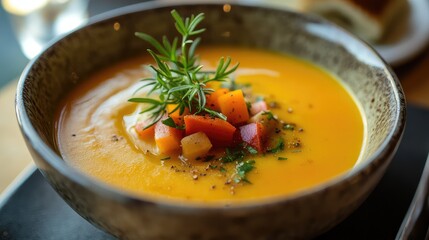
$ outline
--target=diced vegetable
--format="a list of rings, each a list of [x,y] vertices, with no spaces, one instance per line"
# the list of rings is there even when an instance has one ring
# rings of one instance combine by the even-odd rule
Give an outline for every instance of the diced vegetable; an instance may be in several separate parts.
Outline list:
[[[208,116],[188,115],[184,117],[186,129],[185,127],[186,135],[190,135],[194,133],[200,132],[204,132],[210,140],[214,147],[221,147],[230,146],[232,143],[234,133],[236,130],[236,128],[228,122],[221,119]]]
[[[135,125],[135,129],[137,133],[141,139],[146,140],[153,139],[154,137],[154,132],[155,126],[153,125],[145,129],[146,126],[150,124],[150,122],[148,121],[140,121]]]
[[[235,90],[228,93],[219,97],[218,101],[221,111],[227,118],[228,122],[236,126],[241,124],[246,123],[249,118],[249,115],[246,103],[243,94],[241,90]]]
[[[241,138],[243,142],[245,142],[252,147],[256,149],[260,153],[264,151],[265,139],[265,132],[264,127],[261,123],[257,122],[255,123],[250,123],[239,128]]]
[[[182,155],[188,159],[196,159],[197,157],[201,157],[207,154],[210,149],[211,149],[212,145],[209,139],[205,133],[201,132],[198,132],[185,137],[181,140],[182,150]]]
[[[180,141],[183,135],[183,131],[172,127],[170,127],[162,123],[162,121],[160,121],[155,124],[155,141],[157,146],[160,153],[166,153],[178,150],[180,149]]]
[[[177,108],[177,104],[170,104],[168,105],[167,106],[167,112],[169,113],[168,116],[172,118],[177,125],[182,125],[183,123],[183,117],[188,114],[189,114],[189,111],[186,107],[182,114],[180,114],[180,109],[178,109],[174,112],[172,112],[173,110]]]
[[[210,94],[206,96],[206,104],[207,108],[220,112],[221,110],[219,106],[218,100],[220,96],[227,94],[230,91],[226,88],[220,88]]]
[[[251,115],[255,115],[260,112],[263,111],[267,111],[268,109],[267,105],[265,101],[259,101],[255,102],[251,104],[250,113]]]

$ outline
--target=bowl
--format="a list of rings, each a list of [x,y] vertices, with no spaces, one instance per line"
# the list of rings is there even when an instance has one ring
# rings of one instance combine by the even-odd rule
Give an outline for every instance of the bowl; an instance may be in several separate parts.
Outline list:
[[[127,239],[295,239],[312,238],[330,229],[344,219],[364,201],[380,180],[398,147],[404,128],[406,107],[403,91],[397,78],[391,69],[370,46],[347,32],[319,18],[290,11],[255,5],[221,3],[217,1],[207,1],[203,3],[167,2],[160,1],[139,4],[119,9],[95,18],[87,25],[54,42],[41,54],[29,63],[19,81],[16,98],[17,118],[28,147],[39,170],[61,197],[78,213],[89,222],[117,237]],[[255,47],[289,54],[314,63],[336,75],[355,97],[362,109],[366,123],[366,139],[361,162],[351,170],[329,181],[299,193],[269,200],[229,206],[207,206],[155,200],[125,193],[94,180],[71,167],[61,158],[54,139],[54,115],[58,103],[64,95],[94,72],[113,63],[143,53],[148,45],[135,37],[133,32],[142,31],[159,38],[167,32],[168,37],[175,29],[169,20],[171,9],[176,9],[184,16],[201,12],[207,14],[203,24],[208,30],[203,34],[204,44],[214,43]]]

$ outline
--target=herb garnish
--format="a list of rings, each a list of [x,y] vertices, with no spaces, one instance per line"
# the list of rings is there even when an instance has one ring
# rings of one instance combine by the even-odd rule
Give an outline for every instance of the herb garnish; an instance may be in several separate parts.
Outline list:
[[[272,112],[270,111],[265,111],[261,114],[264,115],[268,116],[267,117],[267,120],[276,120],[276,118]]]
[[[247,174],[248,173],[256,167],[254,167],[255,161],[253,160],[247,160],[249,161],[245,161],[239,162],[236,166],[236,175],[234,179],[235,182],[237,183],[242,182],[251,183],[247,178],[246,176]]]
[[[286,130],[294,131],[293,130],[295,129],[296,125],[297,124],[286,123],[283,125],[283,129]]]
[[[226,148],[225,151],[225,155],[220,159],[223,163],[227,163],[235,161],[240,161],[244,158],[245,154],[241,146],[237,148]]]
[[[272,153],[277,153],[283,150],[284,150],[284,142],[283,138],[279,138],[277,144],[272,148],[268,150],[267,151],[267,152]]]
[[[242,144],[239,144],[237,147],[233,148],[226,148],[225,151],[225,155],[219,159],[224,163],[227,163],[237,161],[242,161],[246,155],[251,154],[253,155],[258,153],[258,151],[254,148],[250,146],[246,146]]]
[[[258,152],[256,149],[250,146],[247,146],[246,148],[249,153],[252,154],[257,154]]]
[[[227,88],[231,91],[250,87],[250,84],[239,84],[230,75],[237,69],[238,64],[231,66],[231,58],[221,58],[215,71],[204,71],[195,52],[201,38],[194,37],[206,30],[198,26],[204,18],[203,13],[183,19],[176,10],[172,10],[171,14],[175,22],[175,26],[180,36],[175,38],[170,42],[165,35],[160,42],[146,33],[138,32],[134,34],[153,46],[154,50],[147,50],[156,63],[149,66],[154,76],[143,79],[144,84],[135,93],[147,87],[147,96],[131,98],[127,101],[138,103],[144,103],[143,113],[148,114],[149,122],[144,129],[148,128],[160,121],[167,126],[181,130],[185,129],[184,123],[177,124],[170,114],[178,111],[180,115],[187,114],[209,115],[213,118],[218,118],[226,120],[226,115],[206,107],[207,101],[206,97],[215,91],[207,86],[209,82],[223,82],[222,86]],[[275,154],[281,152],[285,147],[284,138],[269,139],[271,149],[265,145],[266,137],[258,133],[253,137],[259,139],[258,146],[252,141],[242,141],[242,143],[230,148],[225,148],[225,153],[219,157],[207,151],[195,159],[205,161],[217,161],[218,165],[210,164],[205,169],[218,169],[227,180],[226,184],[240,185],[240,183],[251,183],[247,178],[248,173],[255,169],[255,161],[246,159],[249,155],[270,153]],[[256,123],[264,124],[271,133],[279,133],[283,130],[295,130],[295,124],[286,124],[270,111],[266,109],[262,112],[257,113]],[[252,103],[248,99],[244,99],[248,112],[252,107]],[[192,172],[192,178],[196,180],[206,174],[199,174]],[[257,96],[255,101],[265,101],[263,96]],[[279,156],[276,160],[287,160],[288,158]],[[160,159],[169,160],[170,156]],[[234,127],[241,127],[241,122]],[[255,122],[245,122],[249,124],[255,124]],[[259,145],[260,141],[264,141],[263,145]],[[155,93],[155,97],[149,96]],[[289,108],[287,112],[293,112]],[[243,96],[241,91],[241,100]]]
[[[143,98],[132,98],[127,101],[131,102],[144,103],[148,105],[141,113],[150,113],[151,122],[144,128],[148,128],[160,120],[167,112],[167,105],[174,104],[178,106],[169,113],[177,111],[181,114],[187,109],[195,114],[202,113],[207,113],[213,116],[226,120],[226,116],[216,111],[206,108],[206,94],[212,93],[214,89],[206,88],[206,84],[210,82],[223,82],[229,80],[229,75],[237,69],[238,63],[230,68],[231,58],[220,58],[216,71],[203,71],[202,66],[198,62],[195,52],[201,38],[192,38],[206,30],[203,28],[197,28],[199,24],[204,18],[203,13],[183,19],[176,10],[172,10],[171,14],[175,22],[175,26],[181,37],[180,45],[177,37],[171,42],[164,36],[161,43],[149,35],[138,31],[135,35],[151,44],[155,48],[156,52],[149,49],[147,50],[155,61],[157,66],[149,66],[154,72],[154,76],[141,80],[147,83],[137,90],[138,91],[146,87],[150,87],[148,94],[155,93],[160,95],[157,99],[147,97]]]
[[[164,120],[162,120],[162,123],[170,127],[176,128],[179,129],[184,129],[184,126],[181,126],[177,125],[171,117],[169,117]]]

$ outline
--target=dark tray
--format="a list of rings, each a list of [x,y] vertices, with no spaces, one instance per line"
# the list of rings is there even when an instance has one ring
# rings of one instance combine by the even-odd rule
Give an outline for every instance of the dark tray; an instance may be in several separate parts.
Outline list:
[[[408,118],[404,137],[397,153],[381,182],[361,207],[348,218],[332,230],[317,239],[394,239],[411,201],[418,183],[429,149],[429,110],[410,105],[408,109]],[[6,194],[5,199],[0,199],[0,239],[35,239],[39,240],[60,239],[114,239],[113,237],[94,227],[73,211],[54,191],[44,180],[39,171],[32,171],[10,194]]]

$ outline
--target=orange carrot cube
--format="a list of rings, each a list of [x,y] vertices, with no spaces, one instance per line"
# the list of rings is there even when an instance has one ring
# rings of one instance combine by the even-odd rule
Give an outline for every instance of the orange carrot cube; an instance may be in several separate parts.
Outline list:
[[[242,90],[235,90],[228,93],[219,97],[218,102],[222,113],[227,117],[227,121],[236,126],[246,123],[249,119],[249,115],[246,102],[245,101]]]
[[[220,107],[218,101],[219,97],[228,93],[230,91],[226,88],[220,88],[210,94],[206,95],[206,107],[215,111],[221,112],[220,111]]]
[[[189,112],[188,108],[185,108],[184,112],[181,115],[180,113],[180,109],[178,109],[174,112],[172,112],[177,106],[177,104],[170,104],[166,106],[168,107],[167,108],[168,116],[172,118],[176,124],[177,125],[182,125],[183,123],[183,118],[184,116],[189,114]]]
[[[185,125],[185,129],[186,135],[190,135],[199,132],[205,133],[210,140],[211,144],[216,147],[221,147],[230,146],[233,141],[234,132],[236,131],[236,128],[228,122],[221,119],[208,116],[188,115],[184,117]]]

